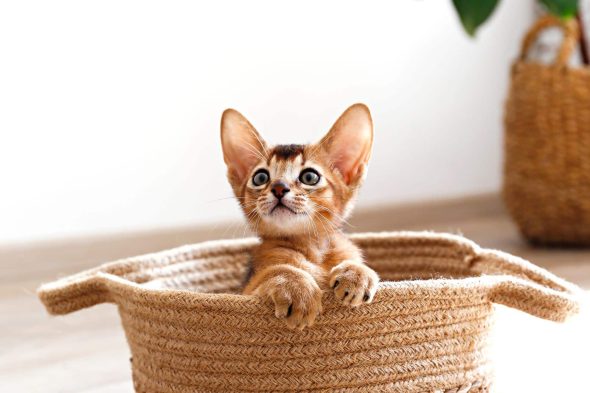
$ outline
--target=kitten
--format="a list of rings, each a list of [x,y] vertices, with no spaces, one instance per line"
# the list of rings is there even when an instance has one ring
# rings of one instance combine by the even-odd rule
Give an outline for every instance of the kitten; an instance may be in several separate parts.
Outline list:
[[[354,307],[371,302],[376,291],[379,278],[375,272],[364,264],[361,250],[342,233],[341,226],[351,210],[354,199],[365,175],[373,141],[373,127],[370,112],[364,104],[355,104],[347,109],[319,143],[308,145],[281,145],[269,147],[250,123],[237,111],[230,109],[224,111],[221,122],[221,138],[228,179],[252,229],[261,238],[261,244],[252,252],[251,275],[244,289],[243,294],[260,296],[274,303],[276,317],[284,319],[289,327],[301,329],[312,325],[322,310],[322,289],[330,289],[343,304]]]

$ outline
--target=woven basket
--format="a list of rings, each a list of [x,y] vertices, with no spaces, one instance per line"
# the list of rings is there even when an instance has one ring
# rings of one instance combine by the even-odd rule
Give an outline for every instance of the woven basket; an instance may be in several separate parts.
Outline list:
[[[536,243],[572,245],[590,245],[590,67],[570,68],[567,63],[578,42],[579,30],[575,21],[562,22],[552,17],[544,17],[538,21],[528,33],[523,41],[520,58],[513,66],[511,86],[506,106],[505,131],[504,199],[511,214],[526,238]],[[551,26],[558,26],[564,31],[564,39],[555,64],[547,65],[525,62],[525,56],[540,31]]]
[[[548,320],[561,321],[578,309],[576,287],[521,259],[501,252],[482,249],[462,237],[442,234],[402,232],[396,233],[352,235],[352,239],[364,250],[369,263],[383,279],[373,303],[352,310],[334,302],[330,293],[324,293],[324,311],[314,326],[303,331],[290,331],[274,315],[271,305],[262,303],[258,298],[236,294],[244,277],[250,251],[257,241],[253,239],[209,242],[115,262],[41,286],[39,295],[50,314],[65,314],[100,303],[109,302],[117,304],[132,354],[132,371],[136,392],[308,392],[489,392],[492,379],[486,346],[494,303],[500,303]]]

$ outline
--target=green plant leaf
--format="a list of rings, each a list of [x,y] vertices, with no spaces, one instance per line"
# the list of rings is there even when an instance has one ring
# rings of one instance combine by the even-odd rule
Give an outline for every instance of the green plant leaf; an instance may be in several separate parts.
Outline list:
[[[498,0],[453,0],[453,3],[465,30],[470,36],[474,36],[478,27],[486,21],[492,13],[496,7]]]
[[[573,17],[576,15],[578,7],[578,0],[539,0],[547,9],[551,13],[563,19],[568,19]]]

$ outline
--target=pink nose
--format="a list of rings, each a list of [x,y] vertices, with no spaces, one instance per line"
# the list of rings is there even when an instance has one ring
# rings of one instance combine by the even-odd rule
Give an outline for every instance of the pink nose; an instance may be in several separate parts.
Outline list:
[[[284,195],[290,191],[290,190],[287,185],[287,184],[281,181],[277,181],[272,185],[271,190],[271,191],[276,198],[280,200]]]

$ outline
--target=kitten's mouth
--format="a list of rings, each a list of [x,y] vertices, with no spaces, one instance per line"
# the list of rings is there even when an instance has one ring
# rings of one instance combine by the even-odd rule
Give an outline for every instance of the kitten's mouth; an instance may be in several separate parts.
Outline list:
[[[293,214],[299,214],[284,204],[280,201],[278,201],[276,205],[270,210],[269,214],[273,214],[276,211],[281,212],[279,211],[284,211],[289,212]]]

